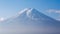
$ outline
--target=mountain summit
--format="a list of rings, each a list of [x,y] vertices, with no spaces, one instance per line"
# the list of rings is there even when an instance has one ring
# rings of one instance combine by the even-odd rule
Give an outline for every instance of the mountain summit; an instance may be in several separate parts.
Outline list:
[[[9,32],[9,33],[12,32],[17,33],[15,32],[22,33],[32,33],[30,34],[35,33],[35,34],[38,33],[47,33],[45,34],[52,33],[59,33],[60,31],[59,27],[60,29],[60,22],[55,20],[55,19],[52,18],[44,14],[33,8],[27,8],[19,12],[17,17],[13,18],[10,18],[6,20],[2,23],[0,23],[0,24],[3,29],[2,30],[6,32]],[[4,30],[4,28],[5,28],[5,29]],[[6,30],[7,30],[8,31],[6,31]]]
[[[19,15],[19,16],[23,14],[26,14],[24,15],[31,19],[37,20],[41,19],[42,20],[46,19],[44,20],[54,19],[52,18],[47,16],[37,10],[33,8],[27,8],[23,10],[18,13]]]
[[[40,12],[33,8],[27,8],[23,10],[18,13],[20,15],[25,13],[25,15],[31,19],[35,19],[33,20],[37,19],[35,20],[39,19],[40,15],[39,16]]]
[[[51,26],[51,25],[58,26],[60,25],[60,22],[40,12],[37,10],[33,8],[27,8],[23,10],[18,13],[18,16],[14,18],[11,18],[5,21],[3,21],[9,23],[9,22],[12,22],[12,23],[23,23],[24,24],[26,23],[27,24],[27,23],[35,24],[36,25],[37,24],[38,25],[39,24],[39,25],[42,25],[43,24],[43,25],[50,25]],[[37,23],[35,24],[35,23]]]

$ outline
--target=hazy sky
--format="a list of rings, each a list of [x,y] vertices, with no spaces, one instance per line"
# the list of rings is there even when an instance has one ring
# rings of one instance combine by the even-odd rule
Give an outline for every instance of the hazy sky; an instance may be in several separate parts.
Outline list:
[[[27,8],[35,8],[41,12],[47,15],[56,19],[59,19],[60,21],[60,0],[0,0],[0,21],[2,19],[3,21],[4,17],[6,19],[11,17],[12,16],[16,15],[16,13],[17,13],[21,10]]]

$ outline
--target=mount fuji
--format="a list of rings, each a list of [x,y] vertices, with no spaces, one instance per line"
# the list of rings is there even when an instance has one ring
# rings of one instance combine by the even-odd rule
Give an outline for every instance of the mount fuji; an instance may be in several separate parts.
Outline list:
[[[3,34],[5,33],[8,34],[8,33],[21,34],[21,33],[24,33],[25,34],[25,33],[28,33],[29,34],[30,33],[30,34],[52,34],[53,33],[53,34],[57,34],[60,33],[60,22],[38,11],[39,11],[33,8],[27,8],[19,12],[17,16],[14,16],[14,17],[10,18],[0,23],[0,28],[2,29],[0,31],[2,31],[2,32],[0,32],[0,33],[3,33]],[[3,32],[4,32],[4,33]]]

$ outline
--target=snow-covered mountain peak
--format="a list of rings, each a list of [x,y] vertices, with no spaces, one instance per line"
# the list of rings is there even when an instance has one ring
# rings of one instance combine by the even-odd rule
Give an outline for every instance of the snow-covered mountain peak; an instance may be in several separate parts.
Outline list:
[[[21,14],[31,9],[32,8],[26,8],[24,9],[17,13],[20,14]]]
[[[35,34],[36,33],[37,34],[44,33],[42,34],[46,33],[44,34],[48,33],[46,34],[51,33],[59,33],[60,31],[60,22],[55,20],[55,19],[52,18],[44,14],[33,8],[27,8],[19,12],[19,15],[14,18],[10,18],[0,23],[0,29],[1,27],[0,32],[2,31],[4,33],[9,33],[7,32],[12,33],[16,33],[17,34],[17,32],[20,34],[25,33],[29,34],[30,33]],[[2,18],[1,20],[3,20]]]
[[[34,8],[26,8],[24,9],[18,13],[18,14],[15,18],[21,19],[19,18],[24,19],[26,20],[27,19],[31,20],[30,19],[38,21],[50,21],[50,23],[53,19],[54,21],[54,19],[42,13],[36,9]]]
[[[40,14],[39,16],[40,12],[33,8],[32,8],[26,12],[27,16],[32,19],[36,20],[39,19]]]
[[[39,14],[41,13],[34,8],[25,8],[25,9],[21,11],[17,14],[19,14],[19,16],[23,14],[30,18],[36,20],[34,19],[39,19],[40,17],[40,15]]]

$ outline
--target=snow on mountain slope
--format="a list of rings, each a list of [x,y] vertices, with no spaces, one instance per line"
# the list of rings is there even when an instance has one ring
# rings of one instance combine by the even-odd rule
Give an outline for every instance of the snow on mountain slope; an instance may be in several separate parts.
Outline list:
[[[5,33],[34,33],[36,34],[39,33],[37,34],[42,33],[46,33],[44,34],[53,33],[59,33],[60,31],[60,22],[55,20],[56,19],[54,19],[50,17],[45,15],[37,10],[33,8],[27,8],[23,10],[18,13],[18,15],[12,18],[10,18],[1,23],[0,24],[0,33],[4,32]]]
[[[33,8],[28,8],[24,9],[24,10],[19,12],[19,15],[15,18],[13,19],[19,22],[27,23],[31,23],[36,25],[37,24],[38,25],[43,25],[41,24],[46,25],[55,25],[53,26],[58,25],[60,25],[60,23],[54,19],[50,17],[45,15],[37,10]],[[35,24],[35,23],[36,23],[36,24]]]
[[[18,24],[19,23],[19,24],[26,24],[29,25],[30,24],[30,25],[38,25],[39,26],[39,25],[46,25],[46,26],[49,25],[49,26],[60,26],[60,22],[55,20],[56,20],[50,17],[45,15],[44,14],[33,8],[27,8],[19,12],[18,15],[16,17],[10,18],[3,22],[3,25],[4,23],[6,24],[6,23],[12,23],[12,24],[15,24],[16,23]],[[5,22],[7,22],[5,23]]]

